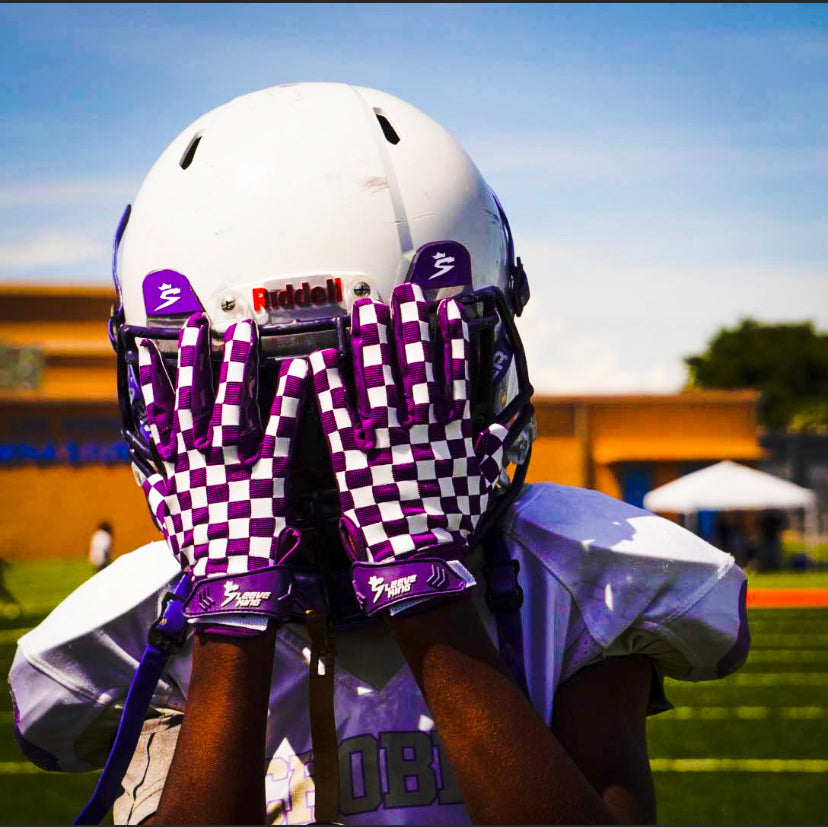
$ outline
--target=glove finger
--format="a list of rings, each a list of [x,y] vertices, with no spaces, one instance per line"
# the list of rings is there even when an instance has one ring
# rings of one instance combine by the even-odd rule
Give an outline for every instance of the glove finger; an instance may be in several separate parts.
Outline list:
[[[211,448],[237,448],[239,460],[245,463],[257,460],[262,439],[262,432],[257,400],[258,374],[258,332],[256,324],[249,319],[230,326],[225,334],[224,356],[221,368],[218,390],[211,420]]]
[[[176,417],[175,426],[178,437],[178,452],[192,451],[205,436],[209,428],[213,399],[212,376],[210,349],[209,321],[204,313],[196,313],[189,317],[179,335],[178,362],[175,409]]]
[[[407,414],[404,424],[408,427],[415,425],[424,425],[435,421],[432,406],[438,400],[437,387],[434,374],[434,351],[429,322],[428,306],[421,287],[411,283],[404,283],[394,288],[391,301],[396,358],[402,380],[404,403]]]
[[[176,444],[174,429],[175,401],[175,393],[158,347],[154,341],[144,339],[139,342],[139,378],[147,416],[147,420],[154,444],[164,461],[174,461]]]
[[[438,372],[443,402],[439,407],[439,419],[444,422],[460,420],[470,416],[469,390],[470,386],[469,375],[470,341],[468,326],[463,316],[460,304],[455,299],[447,299],[440,302],[437,315],[438,337],[437,355],[439,368]]]
[[[390,307],[366,297],[357,301],[353,306],[351,332],[354,370],[354,385],[356,408],[360,423],[357,437],[364,449],[390,447],[389,428],[399,427],[398,407],[399,397],[393,371],[393,355],[389,340],[389,330],[391,318]]]
[[[481,475],[490,490],[499,477],[503,467],[504,455],[504,446],[509,430],[499,424],[494,424],[479,435],[475,443],[475,453],[479,461]]]
[[[308,382],[309,366],[305,359],[297,358],[281,362],[276,392],[271,408],[270,416],[262,443],[261,455],[252,472],[250,492],[251,502],[257,498],[269,498],[272,504],[270,511],[262,507],[262,516],[286,517],[287,509],[287,466],[292,454],[299,423],[299,417]]]
[[[355,460],[359,459],[361,467],[367,468],[367,459],[357,442],[356,435],[359,420],[349,400],[339,367],[339,358],[337,349],[326,349],[311,353],[309,358],[313,381],[313,387],[319,410],[322,427],[327,439],[333,468],[342,497],[343,509],[350,496],[345,478],[347,451]]]
[[[270,416],[266,430],[262,454],[274,457],[288,457],[290,453],[291,443],[296,431],[302,403],[306,392],[309,373],[309,366],[307,360],[300,358],[295,358],[281,363],[276,393],[271,407]]]

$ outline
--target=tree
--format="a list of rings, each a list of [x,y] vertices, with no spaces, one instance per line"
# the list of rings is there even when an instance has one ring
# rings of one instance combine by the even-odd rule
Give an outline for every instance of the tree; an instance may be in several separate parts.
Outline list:
[[[758,419],[766,428],[801,430],[828,427],[828,334],[817,333],[811,322],[768,325],[748,318],[732,329],[722,329],[713,338],[703,354],[684,358],[688,371],[688,388],[754,388],[762,393]]]

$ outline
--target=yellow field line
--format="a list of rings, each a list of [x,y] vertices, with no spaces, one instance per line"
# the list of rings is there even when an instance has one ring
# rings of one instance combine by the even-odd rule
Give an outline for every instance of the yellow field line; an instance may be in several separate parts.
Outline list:
[[[764,663],[777,661],[794,662],[815,662],[824,661],[828,662],[828,649],[806,649],[751,649],[747,662],[759,662]]]
[[[803,672],[761,673],[742,672],[732,675],[722,680],[707,681],[691,684],[673,679],[669,682],[669,691],[682,690],[685,686],[688,690],[697,691],[723,689],[730,687],[781,686],[796,686],[819,687],[828,686],[828,673],[824,672],[802,673]]]
[[[782,707],[754,706],[708,706],[704,707],[690,706],[680,706],[656,720],[720,720],[724,719],[757,720],[773,719],[796,720],[819,720],[828,718],[828,708],[816,706]]]
[[[26,761],[16,762],[0,762],[0,776],[17,775],[46,775],[47,771],[43,770],[31,763]],[[94,775],[99,774],[102,770],[93,770],[86,773],[81,773],[85,775]],[[56,776],[54,772],[47,773],[53,778]],[[68,774],[61,774],[65,776]]]
[[[761,706],[680,706],[655,720],[660,723],[671,720],[722,720],[726,719],[757,720],[777,719],[782,720],[823,720],[828,718],[828,708],[816,706],[775,707]],[[13,724],[13,713],[10,711],[0,711],[0,725]]]
[[[39,768],[33,764],[26,762],[0,762],[0,776],[5,775],[23,775],[46,774],[46,771]]]
[[[752,646],[762,648],[771,646],[782,648],[795,649],[802,646],[809,647],[828,647],[828,633],[803,633],[791,632],[787,633],[773,632],[764,633],[760,630],[755,630],[751,624]]]
[[[655,772],[748,772],[771,773],[828,773],[828,760],[816,759],[744,759],[722,758],[675,759],[655,758],[650,760],[651,769]]]
[[[828,773],[828,760],[814,759],[746,759],[718,758],[676,759],[654,758],[649,760],[653,772],[749,772],[772,773]],[[0,762],[0,776],[47,774],[45,771],[28,762]]]

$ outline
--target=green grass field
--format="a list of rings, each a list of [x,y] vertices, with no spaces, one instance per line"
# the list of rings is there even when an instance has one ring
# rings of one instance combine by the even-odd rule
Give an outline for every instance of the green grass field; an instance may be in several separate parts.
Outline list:
[[[667,680],[667,694],[677,708],[650,719],[648,738],[657,794],[659,824],[825,824],[828,804],[828,609],[757,609],[750,612],[753,647],[747,665],[735,675],[718,682],[691,684]],[[0,694],[0,824],[70,824],[96,785],[97,773],[77,774],[43,773],[26,762],[13,741],[11,699],[6,691]],[[13,658],[17,636],[38,622],[54,605],[92,573],[85,561],[45,561],[11,566],[6,573],[6,586],[21,602],[22,612],[13,618],[0,611],[0,673],[7,675]],[[755,588],[828,586],[828,572],[804,574],[753,574],[749,581]]]

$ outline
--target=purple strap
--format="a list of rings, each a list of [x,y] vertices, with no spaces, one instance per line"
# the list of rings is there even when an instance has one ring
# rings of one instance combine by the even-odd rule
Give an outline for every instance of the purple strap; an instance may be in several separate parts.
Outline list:
[[[146,713],[164,668],[173,651],[181,645],[186,634],[187,622],[183,612],[183,602],[190,590],[190,579],[186,574],[165,597],[160,616],[149,630],[147,646],[134,676],[126,699],[119,726],[107,761],[92,797],[72,824],[87,825],[99,824],[121,792],[121,783],[132,759],[144,722]]]
[[[503,534],[496,525],[487,534],[483,542],[487,561],[483,568],[483,574],[487,584],[485,599],[488,607],[495,616],[499,650],[514,679],[525,695],[529,697],[528,685],[526,680],[522,624],[520,611],[523,601],[523,592],[518,581],[519,563],[511,558]]]

